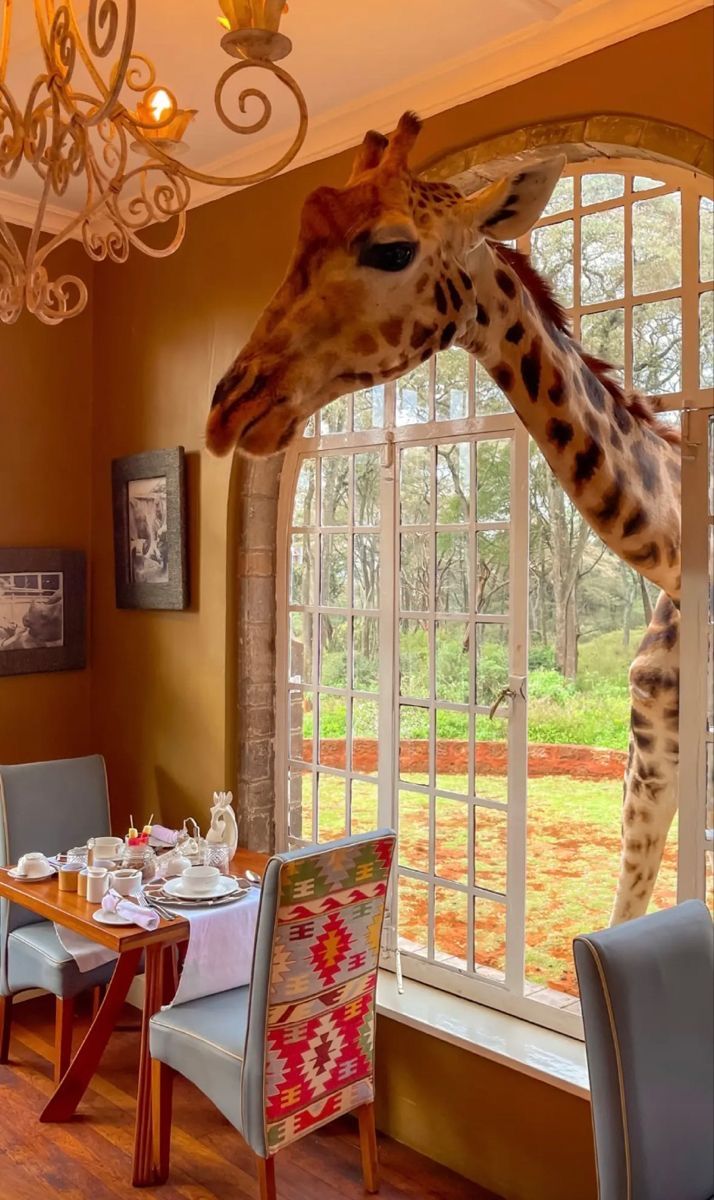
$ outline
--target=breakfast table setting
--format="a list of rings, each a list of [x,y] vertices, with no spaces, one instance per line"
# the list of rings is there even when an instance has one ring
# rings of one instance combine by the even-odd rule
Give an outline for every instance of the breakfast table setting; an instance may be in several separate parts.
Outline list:
[[[126,836],[90,838],[86,846],[69,848],[48,856],[36,851],[23,855],[15,866],[0,868],[0,897],[53,922],[59,942],[83,972],[114,961],[113,973],[92,1023],[62,1078],[40,1114],[41,1122],[64,1122],[74,1115],[98,1066],[130,988],[143,963],[143,998],[132,1182],[137,1187],[153,1183],[151,1131],[151,1067],[149,1051],[149,1020],[160,1009],[249,984],[265,856],[238,849],[230,793],[214,795],[211,826],[204,838],[190,817],[179,831],[151,824],[151,817],[140,832],[131,824]]]

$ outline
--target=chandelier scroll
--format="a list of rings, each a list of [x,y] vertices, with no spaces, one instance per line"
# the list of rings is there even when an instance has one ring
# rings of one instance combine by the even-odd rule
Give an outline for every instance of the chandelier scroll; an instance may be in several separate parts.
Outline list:
[[[52,254],[69,239],[80,239],[91,260],[125,262],[132,247],[157,259],[174,253],[183,239],[193,182],[221,188],[244,187],[271,178],[288,166],[302,147],[309,123],[305,99],[296,81],[279,63],[293,47],[279,27],[286,5],[284,0],[219,0],[222,50],[235,59],[221,74],[215,86],[214,106],[221,124],[239,137],[259,134],[274,116],[270,96],[254,83],[244,85],[244,71],[256,71],[289,93],[296,107],[297,128],[287,149],[269,166],[241,176],[207,174],[180,161],[186,131],[197,112],[180,108],[174,93],[158,83],[154,63],[135,48],[137,0],[90,0],[81,26],[74,0],[33,0],[42,67],[21,104],[12,93],[8,80],[12,50],[13,0],[0,0],[0,189],[22,169],[32,170],[39,181],[37,211],[29,237],[19,239],[0,210],[0,321],[11,325],[25,309],[47,324],[57,324],[80,313],[88,302],[87,284],[78,276],[52,273]],[[71,189],[81,189],[82,199],[56,228],[63,208],[56,203]],[[151,226],[170,222],[170,232],[161,246],[141,235]],[[53,233],[43,236],[49,212],[53,217]]]

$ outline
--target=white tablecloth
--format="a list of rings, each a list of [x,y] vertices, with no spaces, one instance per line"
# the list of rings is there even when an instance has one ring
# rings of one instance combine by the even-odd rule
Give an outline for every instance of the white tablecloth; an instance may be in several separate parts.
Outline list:
[[[190,923],[190,934],[188,947],[177,991],[172,1004],[177,1005],[205,996],[244,986],[250,982],[260,891],[255,887],[242,899],[232,904],[180,912]]]

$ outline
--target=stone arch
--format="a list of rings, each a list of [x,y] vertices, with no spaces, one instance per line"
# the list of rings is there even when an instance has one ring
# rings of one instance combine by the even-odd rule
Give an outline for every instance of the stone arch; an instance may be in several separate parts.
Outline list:
[[[228,525],[229,551],[227,690],[229,753],[237,801],[240,843],[255,851],[271,852],[275,846],[275,811],[276,572],[279,491],[284,455],[267,460],[250,460],[236,453],[232,469]],[[570,162],[627,157],[683,167],[710,176],[714,173],[714,141],[689,129],[633,116],[610,114],[536,124],[443,152],[421,165],[420,172],[426,179],[450,179],[468,193],[501,174],[518,168],[518,164],[549,151],[564,152]]]

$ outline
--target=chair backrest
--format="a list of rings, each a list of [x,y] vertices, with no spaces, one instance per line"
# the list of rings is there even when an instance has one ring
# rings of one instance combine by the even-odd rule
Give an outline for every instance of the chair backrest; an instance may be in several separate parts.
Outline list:
[[[373,1099],[375,995],[382,926],[395,838],[393,831],[383,830],[277,856],[269,860],[264,877],[254,956],[242,1086],[242,1132],[256,1153],[265,1157],[335,1117]]]
[[[105,763],[100,755],[88,757],[0,767],[0,866],[15,862],[25,853],[36,850],[50,855],[85,843],[89,837],[111,832]],[[0,901],[0,983],[4,977],[5,944],[8,935],[13,929],[42,919],[20,906]]]
[[[581,998],[590,1081],[600,1200],[710,1200],[714,1195],[714,929],[706,906],[697,900],[593,934],[575,938],[574,951]]]

